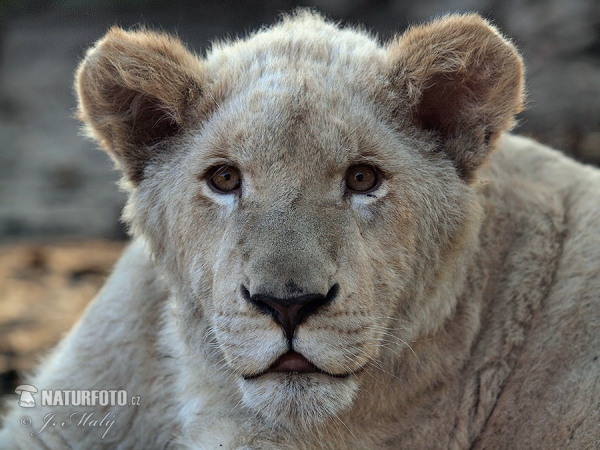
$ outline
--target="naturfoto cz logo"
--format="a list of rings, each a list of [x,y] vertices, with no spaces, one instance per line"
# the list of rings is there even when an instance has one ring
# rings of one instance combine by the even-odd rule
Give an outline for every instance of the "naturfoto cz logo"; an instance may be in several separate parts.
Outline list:
[[[133,396],[129,399],[126,390],[40,390],[40,402],[42,406],[73,406],[77,407],[84,406],[140,406],[140,396]],[[18,405],[26,408],[35,407],[36,404],[33,395],[39,392],[36,387],[29,385],[21,385],[16,388],[15,392],[20,395]]]

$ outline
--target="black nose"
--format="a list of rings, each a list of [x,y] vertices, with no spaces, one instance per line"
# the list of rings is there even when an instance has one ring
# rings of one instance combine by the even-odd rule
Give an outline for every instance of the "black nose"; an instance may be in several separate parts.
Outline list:
[[[334,284],[330,289],[326,295],[318,294],[310,294],[289,298],[279,298],[264,294],[259,293],[251,295],[246,288],[242,285],[242,294],[247,301],[255,305],[264,313],[272,315],[275,321],[281,325],[288,339],[292,340],[296,327],[301,323],[309,316],[325,305],[333,301],[337,294],[339,289],[339,284]]]

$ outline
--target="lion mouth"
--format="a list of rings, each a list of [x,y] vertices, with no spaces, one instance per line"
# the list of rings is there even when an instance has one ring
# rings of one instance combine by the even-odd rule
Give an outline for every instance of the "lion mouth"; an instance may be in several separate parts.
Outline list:
[[[325,371],[317,367],[301,354],[292,350],[291,350],[281,356],[267,369],[261,373],[249,375],[243,375],[244,380],[252,380],[267,374],[274,373],[307,374],[321,374],[336,378],[346,378],[358,372],[339,374],[333,374]]]
[[[292,350],[286,353],[276,360],[270,368],[266,371],[267,373],[272,372],[277,373],[286,372],[309,373],[321,373],[323,372],[310,362],[302,355]]]
[[[243,378],[247,380],[255,379],[269,373],[300,373],[304,374],[313,373],[325,373],[313,364],[304,356],[292,350],[291,350],[281,356],[267,369],[261,373],[249,375],[244,375]]]

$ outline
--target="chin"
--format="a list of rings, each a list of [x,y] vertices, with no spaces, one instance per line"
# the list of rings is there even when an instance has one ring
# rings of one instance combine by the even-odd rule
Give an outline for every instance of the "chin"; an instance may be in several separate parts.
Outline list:
[[[326,421],[351,406],[358,390],[358,381],[356,373],[338,378],[324,373],[295,373],[268,373],[255,378],[240,380],[240,387],[243,397],[243,404],[272,424],[282,426],[286,428],[312,428]]]

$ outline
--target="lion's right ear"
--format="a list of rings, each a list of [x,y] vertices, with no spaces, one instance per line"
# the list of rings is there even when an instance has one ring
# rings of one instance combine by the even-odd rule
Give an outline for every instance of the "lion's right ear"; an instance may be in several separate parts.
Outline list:
[[[126,32],[116,27],[110,30],[94,47],[89,50],[77,73],[76,86],[79,102],[79,118],[84,121],[91,136],[98,140],[101,146],[111,154],[126,177],[135,184],[142,180],[145,164],[157,151],[158,144],[180,133],[185,126],[198,118],[202,110],[203,67],[201,61],[187,50],[179,40],[165,35],[147,31]]]

